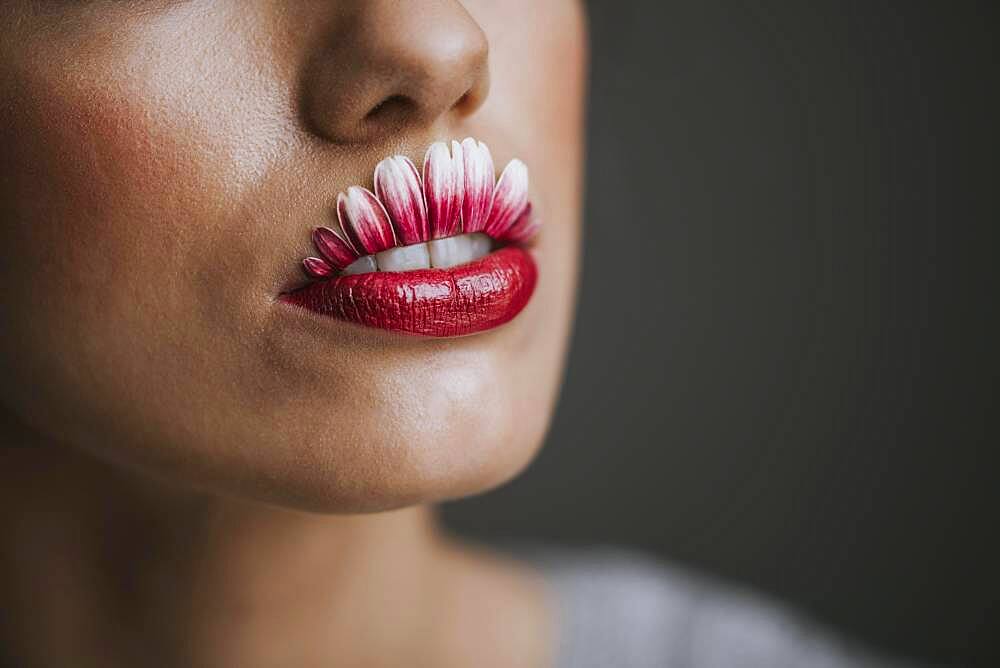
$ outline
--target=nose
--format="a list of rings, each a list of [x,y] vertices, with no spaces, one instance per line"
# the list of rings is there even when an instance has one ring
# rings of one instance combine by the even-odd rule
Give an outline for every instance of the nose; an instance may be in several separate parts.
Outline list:
[[[488,42],[482,29],[457,0],[360,0],[347,8],[326,36],[319,55],[307,75],[305,85],[305,111],[314,132],[331,141],[343,143],[379,142],[399,132],[432,126],[436,123],[470,114],[483,103],[489,88]]]

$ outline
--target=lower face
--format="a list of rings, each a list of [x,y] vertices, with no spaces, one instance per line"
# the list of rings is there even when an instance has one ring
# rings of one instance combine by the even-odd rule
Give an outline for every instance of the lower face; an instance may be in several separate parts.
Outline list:
[[[184,486],[305,509],[332,512],[374,511],[471,494],[505,482],[527,465],[542,441],[555,401],[572,311],[579,233],[581,107],[585,53],[583,20],[576,2],[464,2],[490,40],[491,91],[482,108],[456,126],[436,125],[377,144],[338,145],[319,141],[299,122],[295,59],[286,44],[305,27],[268,18],[235,1],[159,3],[146,12],[129,3],[73,3],[40,11],[18,1],[0,10],[0,169],[0,308],[5,315],[0,351],[7,372],[0,382],[1,407],[39,436]],[[353,184],[370,185],[373,165],[390,152],[420,158],[429,143],[468,135],[488,143],[499,166],[517,156],[531,168],[532,205],[544,225],[530,251],[539,276],[532,296],[510,322],[462,337],[426,337],[338,319],[297,307],[281,297],[306,283],[300,260],[313,252],[309,233],[332,219],[336,194]]]

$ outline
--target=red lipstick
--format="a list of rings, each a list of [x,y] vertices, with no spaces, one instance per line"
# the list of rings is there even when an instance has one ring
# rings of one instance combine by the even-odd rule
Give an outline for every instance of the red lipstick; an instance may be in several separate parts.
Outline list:
[[[436,337],[451,337],[472,334],[497,327],[513,319],[529,301],[535,289],[538,274],[535,262],[528,250],[515,246],[509,246],[468,264],[446,269],[431,269],[400,272],[378,272],[341,276],[312,284],[281,296],[282,301],[328,316],[366,326],[403,333]]]

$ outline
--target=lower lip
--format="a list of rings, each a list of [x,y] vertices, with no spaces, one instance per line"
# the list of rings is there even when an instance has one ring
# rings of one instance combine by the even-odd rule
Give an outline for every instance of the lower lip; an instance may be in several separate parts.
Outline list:
[[[432,269],[403,272],[377,272],[339,277],[313,284],[280,296],[282,301],[323,315],[366,326],[395,332],[435,337],[451,337],[468,335],[496,328],[512,320],[526,305],[534,292],[538,275],[536,263],[529,252],[522,248],[513,246],[504,248],[471,263],[447,269]]]

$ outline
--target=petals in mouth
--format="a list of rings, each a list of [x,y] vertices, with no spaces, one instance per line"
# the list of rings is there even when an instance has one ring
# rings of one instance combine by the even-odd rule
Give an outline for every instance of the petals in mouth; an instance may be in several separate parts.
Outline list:
[[[513,159],[496,180],[493,161],[488,146],[469,137],[463,142],[435,143],[427,150],[421,172],[406,156],[392,156],[380,162],[374,171],[374,192],[361,186],[352,186],[336,198],[339,229],[318,226],[313,233],[313,243],[319,255],[303,259],[303,265],[310,278],[321,279],[378,271],[405,271],[456,266],[482,258],[496,248],[529,240],[537,231],[538,225],[528,201],[528,169],[522,161]]]

